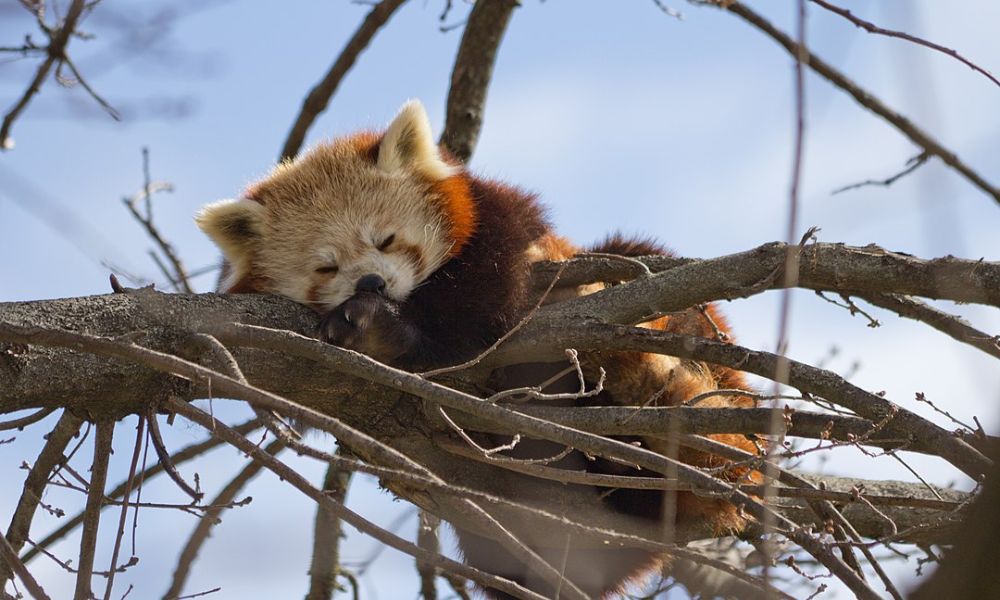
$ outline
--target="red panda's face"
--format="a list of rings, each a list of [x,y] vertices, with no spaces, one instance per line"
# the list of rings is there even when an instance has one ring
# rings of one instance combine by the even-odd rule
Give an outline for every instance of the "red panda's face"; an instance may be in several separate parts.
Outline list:
[[[231,267],[222,290],[272,292],[326,311],[339,305],[355,293],[358,281],[367,275],[378,275],[385,283],[384,294],[397,301],[402,301],[424,280],[459,250],[470,234],[475,223],[467,188],[457,168],[445,163],[433,141],[423,108],[414,102],[406,105],[379,143],[377,136],[363,134],[317,147],[298,160],[278,166],[270,176],[251,187],[247,198],[210,204],[196,217],[200,227],[221,247]]]

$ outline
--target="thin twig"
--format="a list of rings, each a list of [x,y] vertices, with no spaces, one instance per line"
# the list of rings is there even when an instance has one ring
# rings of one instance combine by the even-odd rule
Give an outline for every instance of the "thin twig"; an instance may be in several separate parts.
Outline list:
[[[870,179],[838,188],[832,191],[830,195],[835,195],[847,191],[867,186],[875,186],[888,187],[903,177],[913,172],[926,163],[930,156],[927,152],[923,152],[908,160],[903,170],[887,178],[880,180],[874,180]]]
[[[210,437],[204,441],[185,447],[171,455],[171,464],[178,465],[193,459],[224,443],[217,438]],[[35,544],[39,548],[47,548],[66,535],[84,521],[82,512],[70,518],[57,529]],[[158,462],[152,466],[143,470],[137,476],[140,488],[143,482],[156,476],[163,472],[163,466]],[[260,420],[252,419],[232,428],[243,436],[260,427]],[[122,496],[128,483],[127,479],[118,484],[106,497],[114,499]],[[39,553],[38,548],[31,548],[22,558],[26,563]]]
[[[145,418],[139,414],[136,430],[136,439],[128,475],[126,479],[126,487],[122,495],[123,499],[115,542],[108,571],[109,574],[103,600],[110,600],[116,571],[119,554],[129,507],[129,501],[140,455],[142,449],[145,431]]]
[[[42,84],[57,61],[63,60],[66,55],[65,50],[84,8],[85,0],[73,0],[63,22],[53,33],[45,24],[42,16],[39,16],[39,24],[50,38],[47,48],[47,56],[38,68],[34,77],[26,90],[5,116],[0,127],[0,151],[9,149],[12,145],[10,139],[10,132],[14,122],[29,103],[35,94],[39,92]]]
[[[987,70],[977,65],[954,50],[905,32],[882,28],[870,22],[855,16],[851,11],[829,3],[824,0],[809,0],[827,10],[843,17],[858,27],[872,33],[902,39],[931,49],[947,55],[961,62],[973,70],[982,74],[996,85],[1000,86],[1000,80]]]
[[[66,65],[70,70],[77,83],[116,121],[121,121],[121,114],[106,100],[93,89],[79,71],[72,60],[67,56],[63,56],[62,60],[62,64]]]
[[[200,502],[204,495],[200,490],[191,487],[183,478],[176,469],[175,465],[171,461],[171,457],[164,444],[160,432],[158,423],[157,406],[151,403],[147,408],[146,416],[149,424],[150,438],[160,463],[163,469],[179,488],[191,497],[194,503]]]
[[[142,148],[144,184],[139,193],[123,199],[123,203],[132,215],[144,228],[149,236],[156,244],[170,263],[173,270],[170,274],[161,266],[170,281],[186,293],[194,293],[189,280],[190,278],[180,258],[172,246],[162,235],[153,222],[151,203],[151,198],[154,193],[164,191],[169,192],[173,191],[173,186],[168,183],[150,181],[149,156],[148,148]],[[143,200],[146,210],[146,214],[142,215],[136,205],[139,200]]]

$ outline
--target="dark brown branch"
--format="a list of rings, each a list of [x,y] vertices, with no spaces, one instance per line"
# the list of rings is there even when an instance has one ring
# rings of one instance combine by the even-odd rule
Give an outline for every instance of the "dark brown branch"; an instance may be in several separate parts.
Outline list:
[[[62,525],[37,543],[25,553],[22,559],[26,563],[33,559],[39,552],[39,548],[47,548],[66,535],[82,523],[84,514],[81,512],[65,521]],[[204,441],[185,447],[171,455],[172,464],[179,465],[195,458],[224,443],[217,438],[210,437]],[[163,472],[163,466],[158,462],[137,474],[136,479],[141,482],[149,480]],[[257,418],[233,427],[238,434],[245,435],[260,427],[260,422]],[[117,485],[106,497],[113,499],[117,499],[123,496],[128,485],[128,478]]]
[[[109,461],[111,453],[115,420],[102,420],[97,422],[94,446],[94,454],[82,532],[74,600],[90,600],[92,596],[91,579],[94,573],[94,563],[101,508],[103,503]]]
[[[69,442],[78,432],[82,421],[67,411],[61,417],[47,437],[45,444],[37,456],[25,480],[20,498],[5,536],[15,554],[20,551],[28,537],[30,526],[52,471],[63,458],[63,453]],[[13,574],[7,563],[0,563],[0,591],[4,588],[5,583]]]
[[[996,85],[1000,86],[1000,81],[992,73],[977,65],[954,50],[918,37],[906,32],[886,29],[864,20],[854,15],[851,11],[829,3],[824,0],[809,0],[821,7],[846,19],[858,27],[875,34],[902,39],[947,55],[961,62],[973,70],[982,74]]]
[[[323,506],[318,506],[314,524],[313,549],[309,571],[310,586],[305,600],[330,600],[338,588],[337,579],[341,573],[340,556],[340,543],[342,535],[342,525],[340,519]],[[339,503],[344,504],[353,473],[332,462],[328,467],[324,479],[323,492]],[[343,450],[338,448],[337,455],[342,456]]]
[[[36,600],[49,600],[51,599],[19,558],[16,551],[12,547],[5,537],[0,536],[0,562],[5,568],[9,568],[20,579],[31,596]],[[3,587],[0,585],[0,594],[6,595],[3,591]]]
[[[46,49],[48,55],[38,68],[34,77],[28,87],[20,98],[5,116],[0,127],[0,152],[10,148],[10,133],[14,122],[29,103],[35,94],[39,92],[42,84],[55,64],[62,61],[65,57],[65,50],[85,7],[85,0],[73,0],[61,25],[54,33],[43,27],[51,39]],[[44,26],[44,22],[39,23]]]
[[[417,540],[418,546],[434,553],[440,553],[440,541],[438,536],[441,522],[439,518],[432,514],[421,510],[418,521]],[[437,600],[436,576],[436,570],[433,566],[418,560],[416,566],[420,583],[420,599],[425,600]]]
[[[1000,463],[997,463],[987,478],[985,486],[980,496],[970,508],[966,521],[953,548],[947,555],[941,567],[911,595],[911,600],[937,600],[943,598],[961,598],[980,599],[1000,597],[1000,579],[997,575],[997,566],[1000,562],[1000,545],[996,542],[1000,534],[1000,513],[997,509],[1000,504]]]
[[[5,421],[0,421],[0,431],[15,429],[21,430],[27,426],[40,421],[55,411],[55,408],[44,408],[23,417],[13,419]]]
[[[474,151],[482,125],[488,88],[496,61],[498,50],[514,10],[520,5],[520,0],[494,0],[475,3],[470,13],[453,67],[447,102],[445,127],[439,141],[446,149],[463,162],[468,162]]]
[[[310,90],[281,150],[279,161],[294,158],[299,151],[309,129],[315,120],[326,108],[331,98],[336,91],[344,77],[353,66],[361,52],[367,47],[376,34],[406,0],[383,0],[374,6],[320,82]]]
[[[1000,188],[995,187],[970,167],[960,160],[956,154],[946,148],[928,133],[885,104],[871,93],[858,85],[844,74],[812,53],[808,53],[808,66],[815,72],[849,94],[860,104],[888,122],[926,152],[939,158],[1000,204]],[[740,17],[776,41],[795,57],[801,50],[796,42],[789,36],[777,28],[772,23],[740,2],[725,2],[718,5]]]
[[[192,498],[195,503],[201,500],[204,494],[200,490],[193,488],[185,481],[171,461],[171,457],[164,444],[160,432],[158,422],[157,407],[151,403],[147,408],[146,415],[149,424],[150,440],[151,441],[160,463],[164,470],[179,488]]]
[[[251,461],[228,483],[223,488],[211,502],[212,508],[206,510],[188,539],[179,556],[168,591],[164,594],[164,600],[168,600],[179,597],[183,591],[192,567],[201,548],[208,539],[214,526],[221,522],[221,516],[224,509],[231,505],[241,491],[260,471],[263,466],[260,462]],[[263,451],[273,456],[283,450],[286,444],[280,440],[273,440]]]
[[[922,322],[948,335],[958,341],[974,347],[996,358],[1000,358],[1000,335],[989,335],[973,327],[965,320],[958,316],[949,314],[918,300],[904,295],[894,294],[865,294],[859,296],[869,303],[894,312],[902,316]]]

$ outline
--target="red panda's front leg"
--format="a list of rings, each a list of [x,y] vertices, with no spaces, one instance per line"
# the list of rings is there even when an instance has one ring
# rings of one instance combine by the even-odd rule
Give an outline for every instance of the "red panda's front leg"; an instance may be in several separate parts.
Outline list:
[[[418,353],[423,336],[415,325],[400,317],[400,305],[378,293],[362,292],[356,294],[323,316],[320,326],[320,335],[323,340],[341,347],[358,351],[382,362],[395,364]]]

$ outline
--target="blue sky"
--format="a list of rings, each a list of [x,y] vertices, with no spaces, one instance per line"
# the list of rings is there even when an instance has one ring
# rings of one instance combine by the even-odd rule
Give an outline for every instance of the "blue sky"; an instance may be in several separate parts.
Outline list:
[[[540,193],[558,230],[584,244],[616,229],[653,235],[687,256],[721,256],[784,237],[792,145],[792,65],[785,51],[731,14],[676,2],[686,20],[668,18],[648,1],[524,0],[502,45],[473,168]],[[203,203],[232,196],[270,168],[307,90],[317,81],[368,9],[345,1],[103,2],[85,24],[96,40],[73,40],[69,51],[95,88],[130,118],[112,122],[79,90],[47,85],[14,127],[15,149],[0,155],[0,302],[107,293],[107,262],[155,281],[162,280],[145,253],[151,244],[119,202],[142,185],[140,147],[150,147],[153,178],[172,182],[177,191],[155,198],[155,219],[191,269],[214,264],[218,253],[193,225],[192,215]],[[904,137],[824,81],[807,77],[808,118],[800,229],[817,224],[822,241],[880,245],[926,257],[948,255],[1000,260],[1000,206],[935,160],[889,189],[867,188],[831,197],[830,191],[848,183],[891,175],[919,151]],[[926,415],[912,397],[919,390],[967,422],[975,414],[986,424],[1000,424],[1000,373],[993,360],[932,331],[875,310],[883,326],[876,329],[805,292],[794,296],[790,354],[812,363],[839,347],[829,367],[844,372],[861,363],[852,381]],[[947,57],[895,40],[870,36],[811,5],[808,40],[815,51],[928,130],[996,185],[1000,181],[1000,88]],[[361,58],[309,135],[309,143],[388,121],[408,97],[423,100],[439,132],[451,66],[462,31],[438,32],[442,2],[413,1],[404,6]],[[222,585],[216,598],[293,597],[304,594],[312,507],[267,474],[251,487],[254,505],[231,513],[209,543],[188,587],[191,592]],[[957,3],[895,0],[846,4],[856,13],[891,28],[906,29],[960,51],[998,73],[1000,5],[986,0]],[[185,515],[148,513],[140,534],[141,564],[120,578],[147,598],[163,591],[176,550],[193,520]],[[740,341],[751,347],[773,349],[777,327],[777,293],[725,305]],[[387,550],[363,580],[366,598],[411,598],[417,593],[411,560]],[[872,461],[843,450],[824,466],[830,472],[912,480],[912,475],[890,459]],[[380,522],[391,523],[402,506],[369,482],[351,490],[351,505]],[[0,57],[0,105],[10,106],[31,76],[35,61]],[[14,0],[0,0],[0,46],[17,44],[33,23]],[[9,474],[30,454],[51,420],[18,436],[18,443],[0,446],[0,469]],[[207,488],[222,486],[242,458],[223,449],[197,467]],[[912,464],[937,482],[969,483],[939,461],[914,457]],[[940,304],[967,316],[985,332],[1000,333],[997,311]],[[31,566],[56,596],[72,582],[56,566],[39,560]],[[790,31],[794,2],[755,2],[753,6]],[[375,544],[352,533],[345,545],[348,559],[366,557]],[[177,446],[199,439],[200,432],[179,422],[169,433]],[[167,25],[139,26],[167,6],[183,15]],[[150,485],[148,497],[177,498],[169,483]],[[158,32],[157,41],[121,51],[126,34],[137,40]],[[16,496],[0,490],[0,514],[9,514]],[[461,22],[469,7],[458,1],[447,22]],[[62,556],[74,555],[75,537],[57,548]],[[196,280],[200,291],[212,290],[214,274]],[[179,118],[147,114],[150,103]],[[120,428],[120,460],[125,453],[127,427]],[[412,518],[399,532],[412,536]],[[318,481],[319,467],[303,466]],[[897,566],[903,578],[913,564]]]

